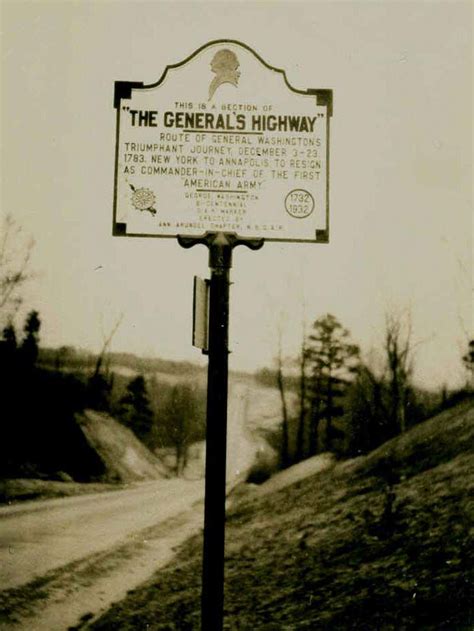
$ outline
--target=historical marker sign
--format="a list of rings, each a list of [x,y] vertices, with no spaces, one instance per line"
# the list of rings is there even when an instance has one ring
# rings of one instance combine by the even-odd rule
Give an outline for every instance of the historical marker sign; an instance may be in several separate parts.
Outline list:
[[[152,85],[123,81],[115,83],[115,105],[117,113],[114,214],[114,235],[173,237],[179,235],[199,236],[207,232],[232,232],[243,238],[263,238],[269,241],[296,241],[327,242],[329,238],[328,197],[329,120],[332,106],[332,90],[298,90],[289,85],[284,71],[269,66],[248,46],[232,40],[220,40],[206,44],[182,62],[167,67],[160,79]]]

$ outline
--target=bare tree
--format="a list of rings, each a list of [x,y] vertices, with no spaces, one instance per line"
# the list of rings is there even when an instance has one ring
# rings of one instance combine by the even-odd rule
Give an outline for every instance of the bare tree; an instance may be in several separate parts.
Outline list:
[[[296,446],[296,460],[300,461],[304,458],[306,426],[307,406],[307,373],[308,350],[306,344],[306,324],[303,318],[303,330],[300,355],[299,358],[299,413]]]
[[[157,430],[162,444],[173,446],[175,450],[175,473],[178,477],[184,474],[188,461],[188,452],[190,444],[194,441],[201,440],[205,433],[204,407],[200,403],[197,389],[194,384],[184,382],[174,385],[168,396],[163,412],[158,420],[158,426]]]
[[[280,395],[282,412],[282,429],[281,452],[281,467],[284,468],[288,467],[290,463],[289,448],[289,428],[288,407],[286,397],[284,384],[283,367],[282,342],[282,325],[280,321],[278,328],[278,349],[276,361],[277,363],[277,384]]]
[[[10,215],[6,215],[3,221],[0,243],[0,312],[2,328],[8,324],[14,317],[22,301],[21,290],[27,280],[31,278],[32,274],[30,270],[31,257],[34,244],[34,240],[25,236],[23,230]]]
[[[308,414],[311,404],[308,389],[308,374],[307,376],[308,367],[309,353],[307,335],[307,316],[304,283],[301,288],[301,340],[300,353],[297,359],[298,369],[298,394],[299,404],[298,421],[296,439],[295,460],[298,462],[304,459],[306,452]]]
[[[112,341],[115,335],[123,320],[124,314],[120,313],[110,331],[106,335],[103,331],[103,344],[101,350],[98,355],[97,358],[93,375],[94,378],[100,374],[103,363]]]
[[[406,431],[406,416],[410,381],[413,369],[412,353],[413,353],[411,316],[409,311],[398,313],[392,311],[386,314],[385,323],[384,347],[387,365],[388,381],[390,396],[390,419],[394,429],[397,428],[398,432],[402,433]]]
[[[123,312],[118,317],[112,328],[107,334],[103,336],[103,342],[101,350],[98,355],[95,364],[94,370],[89,379],[87,384],[88,398],[88,405],[94,409],[109,411],[110,407],[110,395],[113,383],[113,378],[108,374],[108,370],[103,371],[103,365],[110,345],[123,319]]]

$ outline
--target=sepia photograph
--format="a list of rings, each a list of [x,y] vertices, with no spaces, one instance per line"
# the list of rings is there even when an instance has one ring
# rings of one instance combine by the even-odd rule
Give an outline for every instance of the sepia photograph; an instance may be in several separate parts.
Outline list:
[[[53,0],[1,0],[0,391],[0,631],[472,631],[474,627],[474,406],[473,236],[473,3],[455,0]]]

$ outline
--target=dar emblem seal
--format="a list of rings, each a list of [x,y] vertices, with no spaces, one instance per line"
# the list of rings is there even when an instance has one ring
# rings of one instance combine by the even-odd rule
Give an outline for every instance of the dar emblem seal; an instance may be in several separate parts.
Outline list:
[[[149,189],[145,188],[136,188],[130,183],[130,187],[133,192],[131,198],[132,205],[138,210],[143,211],[147,211],[154,215],[158,212],[154,207],[156,201],[156,197],[154,193]]]

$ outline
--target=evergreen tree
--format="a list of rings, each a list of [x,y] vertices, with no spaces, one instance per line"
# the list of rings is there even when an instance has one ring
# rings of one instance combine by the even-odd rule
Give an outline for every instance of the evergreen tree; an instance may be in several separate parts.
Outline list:
[[[153,426],[153,413],[151,409],[147,391],[145,379],[141,374],[129,381],[126,394],[122,398],[120,402],[119,415],[123,423],[131,429],[139,439],[145,441],[149,436]]]
[[[310,444],[310,454],[317,454],[318,446],[319,425],[321,420],[325,419],[325,434],[322,441],[324,449],[331,449],[338,432],[333,424],[334,420],[342,415],[344,411],[340,401],[345,394],[351,376],[356,370],[359,359],[359,347],[351,342],[349,331],[343,327],[333,315],[326,314],[315,321],[306,346],[310,376],[309,384],[311,409]]]
[[[86,393],[87,407],[104,412],[110,412],[111,404],[111,395],[113,384],[113,374],[105,374],[101,373],[94,373],[87,381]]]
[[[3,374],[7,375],[7,370],[11,374],[12,370],[16,367],[17,361],[17,355],[18,345],[16,333],[14,326],[10,322],[3,330],[2,339],[0,342],[0,365]]]
[[[5,344],[9,349],[13,350],[17,350],[17,341],[16,332],[14,327],[11,323],[5,327],[3,331],[3,340]]]
[[[386,441],[393,435],[390,420],[390,407],[389,390],[383,375],[379,376],[368,365],[360,364],[357,375],[350,389],[350,432],[348,444],[348,454],[354,456],[369,452],[380,444]]]
[[[21,354],[26,366],[34,366],[37,360],[39,351],[39,332],[41,325],[41,323],[38,312],[33,310],[28,315],[25,322],[23,330],[25,335],[21,345]]]

